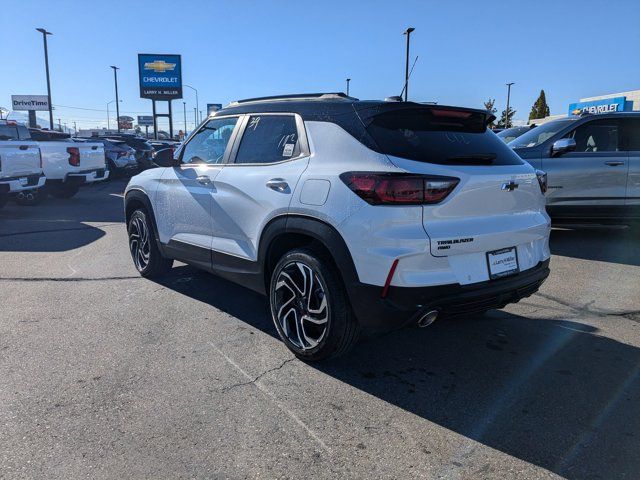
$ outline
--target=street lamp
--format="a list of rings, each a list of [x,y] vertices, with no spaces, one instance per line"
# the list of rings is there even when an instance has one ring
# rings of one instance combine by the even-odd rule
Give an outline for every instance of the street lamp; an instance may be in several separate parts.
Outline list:
[[[187,132],[187,126],[186,107],[186,102],[183,101],[183,105],[184,123],[184,138],[186,138]]]
[[[507,104],[505,112],[505,129],[510,127],[509,126],[509,118],[510,98],[510,92],[511,86],[516,82],[511,82],[506,84],[508,88],[507,100]]]
[[[197,89],[189,85],[185,84],[182,85],[191,89],[195,92],[196,98],[196,111],[200,110],[199,109],[198,93]],[[196,125],[199,123],[197,117],[196,118]]]
[[[115,88],[116,104],[116,111],[117,119],[116,117],[117,125],[117,132],[120,133],[120,124],[119,117],[120,119],[119,110],[118,85],[117,78],[117,70],[120,68],[112,65],[111,68],[113,69],[114,75]]]
[[[198,108],[194,107],[194,131],[197,127],[198,125],[198,118],[197,109]]]
[[[36,28],[36,30],[42,33],[43,37],[44,46],[45,62],[46,75],[47,85],[47,90],[49,111],[50,129],[53,130],[54,128],[53,119],[53,115],[52,110],[53,110],[51,97],[50,76],[49,71],[48,56],[47,35],[52,35],[52,33],[47,31],[43,28]]]
[[[410,34],[416,29],[410,26],[404,33],[407,37],[406,42],[406,52],[405,75],[404,102],[408,101],[408,93],[409,71],[409,60],[410,38]]]
[[[107,118],[107,129],[110,129],[110,120],[109,109],[109,105],[116,102],[116,100],[112,100],[106,104]],[[119,102],[122,102],[122,100],[119,100]]]
[[[349,96],[349,85],[351,80],[352,79],[348,78],[346,80],[346,95]]]

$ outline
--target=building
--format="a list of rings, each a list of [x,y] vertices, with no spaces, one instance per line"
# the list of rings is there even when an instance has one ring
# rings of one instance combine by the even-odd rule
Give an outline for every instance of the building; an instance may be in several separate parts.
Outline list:
[[[635,90],[631,91],[623,92],[583,98],[578,101],[570,104],[566,114],[553,115],[540,119],[530,120],[529,123],[533,123],[539,125],[558,118],[562,118],[568,115],[576,115],[582,112],[587,112],[596,114],[601,113],[621,111],[640,111],[640,90]]]

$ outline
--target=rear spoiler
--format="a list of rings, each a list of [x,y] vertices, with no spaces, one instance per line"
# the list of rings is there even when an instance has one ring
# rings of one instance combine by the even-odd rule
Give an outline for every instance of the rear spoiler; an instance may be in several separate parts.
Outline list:
[[[496,116],[491,112],[487,110],[463,107],[433,104],[428,104],[413,102],[389,102],[387,103],[377,103],[373,105],[361,104],[354,104],[354,108],[362,120],[367,124],[367,120],[374,116],[387,112],[416,109],[423,109],[431,111],[436,115],[442,116],[443,118],[448,116],[461,118],[464,114],[473,115],[483,115],[483,124],[485,128],[490,124],[496,120]]]

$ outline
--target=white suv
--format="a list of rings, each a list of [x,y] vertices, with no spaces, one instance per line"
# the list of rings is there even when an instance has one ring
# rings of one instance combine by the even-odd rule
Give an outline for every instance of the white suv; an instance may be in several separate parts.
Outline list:
[[[132,178],[124,194],[130,249],[136,267],[144,277],[164,273],[176,259],[211,272],[268,295],[274,323],[283,341],[296,355],[307,360],[319,360],[345,352],[354,343],[359,333],[397,328],[408,323],[429,324],[440,314],[452,315],[476,313],[503,306],[534,293],[548,276],[550,220],[545,211],[544,175],[526,164],[486,126],[494,117],[483,110],[390,101],[362,101],[340,94],[313,94],[236,101],[209,117],[174,154],[169,150],[159,152],[154,160],[163,167],[146,171]]]

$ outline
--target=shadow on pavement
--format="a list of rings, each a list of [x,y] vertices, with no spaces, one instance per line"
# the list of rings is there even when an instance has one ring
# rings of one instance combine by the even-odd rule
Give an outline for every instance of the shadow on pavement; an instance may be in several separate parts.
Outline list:
[[[121,195],[126,185],[125,179],[83,188],[71,199],[62,199],[48,198],[38,206],[20,206],[11,202],[0,211],[0,252],[60,252],[75,249],[89,244],[103,237],[105,233],[101,228],[89,224],[94,223],[108,224],[113,223],[124,223],[123,202]]]
[[[552,254],[582,259],[640,266],[640,230],[635,230],[605,227],[593,228],[553,229],[550,240],[550,246]]]
[[[409,412],[497,450],[570,478],[633,478],[640,470],[640,349],[598,335],[593,327],[572,321],[531,319],[499,311],[494,311],[483,317],[441,321],[426,329],[409,329],[361,342],[350,355],[311,367]],[[217,277],[184,266],[177,268],[158,283],[224,311],[272,336],[276,336],[264,297]],[[430,451],[429,438],[425,436],[423,448],[415,453],[417,460]],[[461,451],[451,461],[463,462],[470,451]]]

